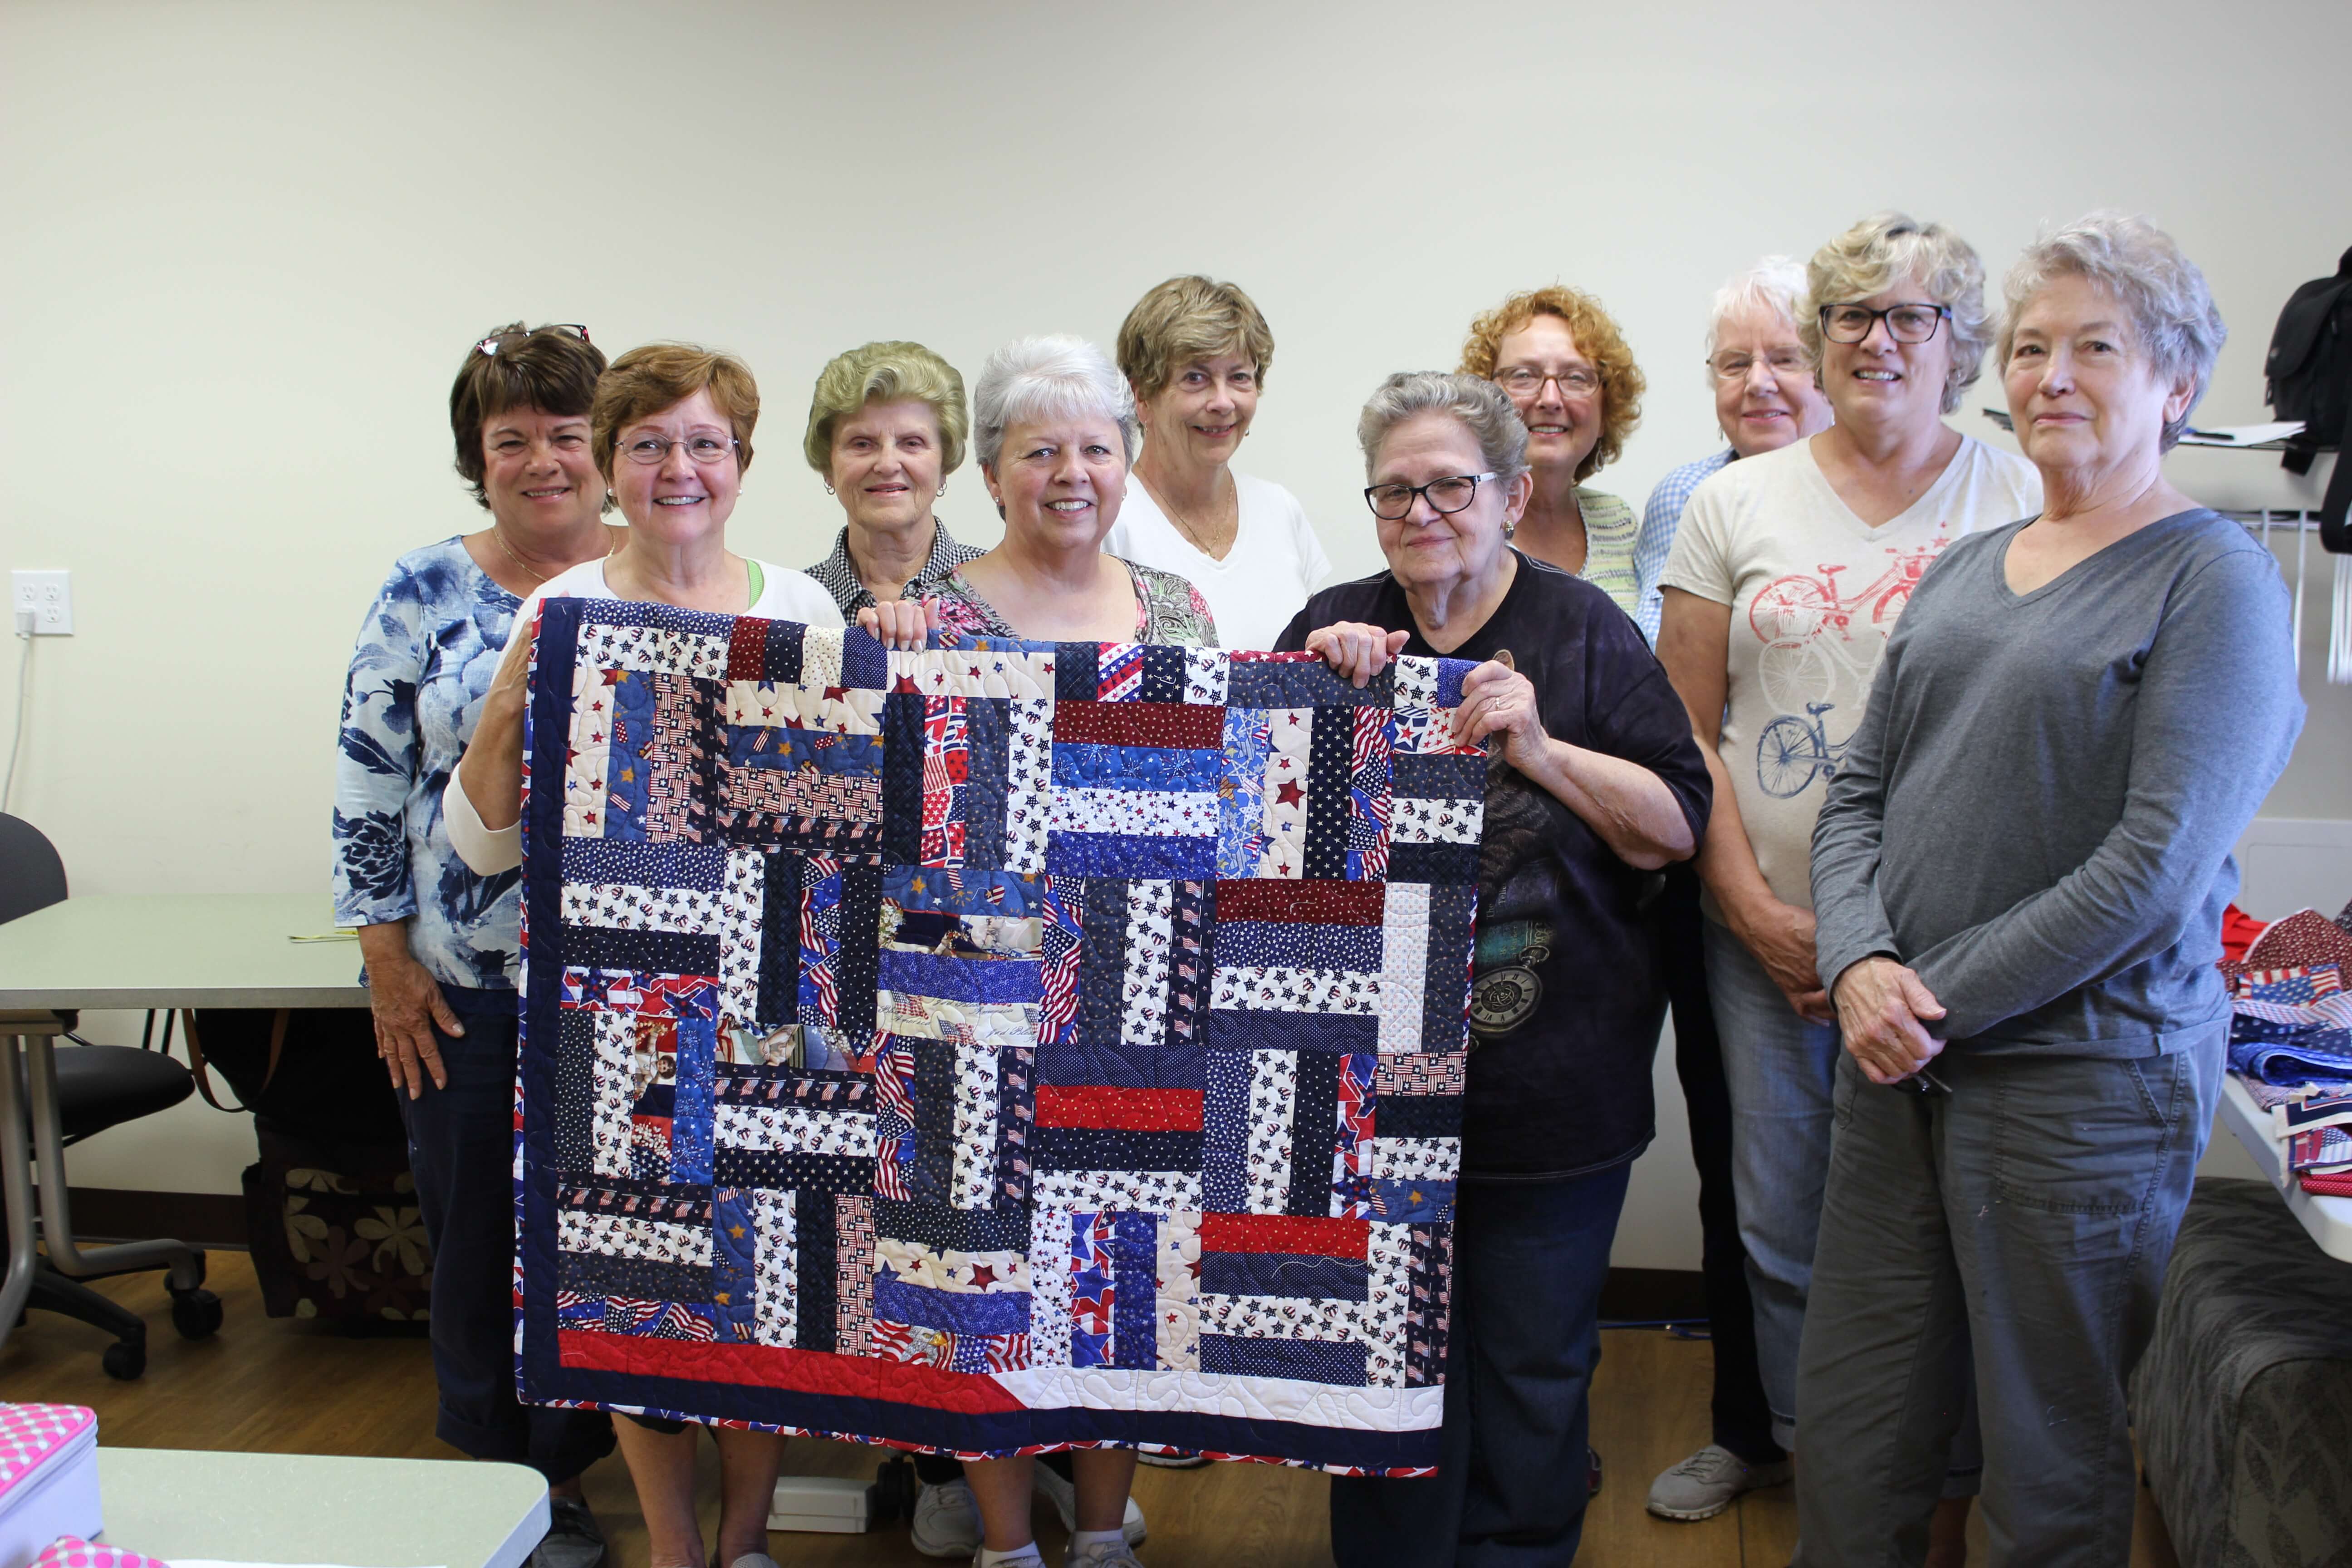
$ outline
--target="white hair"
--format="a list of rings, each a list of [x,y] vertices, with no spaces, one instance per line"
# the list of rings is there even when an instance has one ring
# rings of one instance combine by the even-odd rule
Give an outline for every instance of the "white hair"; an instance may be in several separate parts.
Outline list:
[[[2137,347],[2150,357],[2160,384],[2188,383],[2192,395],[2179,416],[2163,426],[2160,450],[2174,447],[2205,390],[2228,331],[2200,270],[2186,258],[2171,237],[2144,217],[2102,209],[2042,237],[2026,248],[2005,279],[2005,311],[1996,346],[1996,363],[2007,366],[2021,315],[2034,295],[2058,276],[2078,276],[2113,296],[2127,312]]]
[[[993,472],[998,466],[1005,433],[1012,425],[1049,419],[1096,416],[1115,422],[1121,431],[1127,462],[1132,466],[1141,439],[1131,388],[1097,345],[1074,335],[1055,334],[1022,338],[991,353],[979,374],[972,397],[972,436],[978,462]]]
[[[1983,296],[1984,269],[1978,255],[1964,240],[1940,224],[1920,222],[1900,212],[1884,211],[1864,219],[1818,249],[1808,267],[1808,300],[1798,323],[1801,337],[1818,367],[1824,349],[1818,311],[1828,305],[1866,299],[1906,281],[1923,290],[1929,300],[1948,307],[1950,365],[1940,405],[1946,415],[1958,411],[1965,390],[1975,383],[1995,327]]]
[[[1397,425],[1423,414],[1440,414],[1458,420],[1473,436],[1481,448],[1481,460],[1495,476],[1497,488],[1507,488],[1526,468],[1527,429],[1510,399],[1495,383],[1481,375],[1424,372],[1391,374],[1374,392],[1361,411],[1357,432],[1370,479],[1381,443]]]
[[[1794,331],[1799,330],[1807,293],[1806,273],[1801,264],[1786,256],[1769,254],[1735,274],[1717,289],[1713,297],[1706,340],[1708,385],[1716,384],[1711,364],[1723,326],[1741,315],[1759,313],[1783,321]]]

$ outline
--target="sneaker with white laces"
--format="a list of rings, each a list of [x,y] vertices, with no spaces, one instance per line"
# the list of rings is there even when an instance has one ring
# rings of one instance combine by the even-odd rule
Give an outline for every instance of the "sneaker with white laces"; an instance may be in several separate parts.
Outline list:
[[[1064,1568],[1144,1568],[1127,1542],[1093,1543],[1082,1548],[1074,1546],[1064,1558]]]
[[[912,1515],[910,1543],[919,1553],[934,1558],[973,1558],[983,1542],[982,1526],[977,1503],[967,1481],[960,1478],[940,1484],[919,1484]]]
[[[1787,1460],[1753,1466],[1720,1445],[1710,1444],[1660,1475],[1654,1483],[1645,1503],[1649,1513],[1672,1521],[1695,1521],[1715,1517],[1748,1490],[1786,1483],[1792,1475],[1792,1465]]]
[[[1207,1467],[1212,1461],[1204,1455],[1145,1451],[1139,1454],[1139,1462],[1147,1467],[1172,1469],[1192,1469]]]
[[[1074,1484],[1043,1462],[1034,1467],[1033,1490],[1049,1500],[1066,1531],[1076,1531],[1076,1496]],[[1131,1494],[1126,1502],[1121,1531],[1129,1546],[1141,1545],[1148,1536],[1144,1513]]]

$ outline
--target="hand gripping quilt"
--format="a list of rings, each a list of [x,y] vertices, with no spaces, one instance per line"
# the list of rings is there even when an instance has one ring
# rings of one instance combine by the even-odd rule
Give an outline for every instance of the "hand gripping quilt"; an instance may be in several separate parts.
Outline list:
[[[865,633],[598,600],[552,599],[540,612],[526,744],[523,1037],[517,1103],[517,1339],[520,1396],[987,1457],[1117,1444],[1366,1473],[1425,1474],[1437,1460],[1485,755],[1449,739],[1465,663],[1406,658],[1360,692],[1310,658],[1152,646],[993,642],[890,653]]]

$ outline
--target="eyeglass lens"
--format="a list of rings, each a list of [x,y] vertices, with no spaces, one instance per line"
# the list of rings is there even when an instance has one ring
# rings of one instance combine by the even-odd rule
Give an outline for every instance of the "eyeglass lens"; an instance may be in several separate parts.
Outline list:
[[[1426,496],[1433,510],[1446,516],[1466,508],[1475,497],[1479,479],[1476,476],[1453,476],[1437,479],[1419,488],[1396,483],[1369,487],[1365,492],[1375,516],[1385,521],[1399,521],[1410,514],[1415,496]]]
[[[1840,304],[1822,307],[1822,318],[1824,332],[1832,341],[1843,343],[1859,343],[1868,337],[1874,322],[1884,319],[1891,337],[1898,342],[1918,343],[1929,341],[1935,334],[1946,308],[1930,304],[1900,304],[1879,310],[1859,304]]]
[[[699,466],[721,462],[737,445],[733,440],[713,435],[697,433],[679,440],[643,435],[623,444],[622,452],[630,461],[646,466],[657,465],[666,459],[673,447],[684,446],[689,459]]]
[[[1762,357],[1769,371],[1776,375],[1801,375],[1810,372],[1810,363],[1801,349],[1788,348],[1772,350]],[[1718,378],[1727,382],[1739,381],[1749,375],[1758,356],[1743,353],[1725,353],[1708,362]]]
[[[1559,373],[1551,373],[1533,367],[1520,366],[1501,371],[1495,379],[1509,392],[1524,395],[1538,392],[1546,379],[1557,379],[1564,394],[1580,397],[1590,396],[1599,390],[1600,383],[1594,372],[1582,367],[1573,367]]]

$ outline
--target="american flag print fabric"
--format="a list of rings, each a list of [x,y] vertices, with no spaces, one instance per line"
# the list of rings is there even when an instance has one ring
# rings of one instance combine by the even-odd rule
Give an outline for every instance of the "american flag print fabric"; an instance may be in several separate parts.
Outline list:
[[[517,1086],[518,1376],[521,1396],[985,1457],[1112,1444],[1373,1474],[1425,1474],[1437,1461],[1486,757],[1451,739],[1465,663],[1406,658],[1359,691],[1311,658],[1127,644],[976,642],[889,652],[865,633],[592,599],[544,604],[533,658],[525,766],[523,1046]]]

